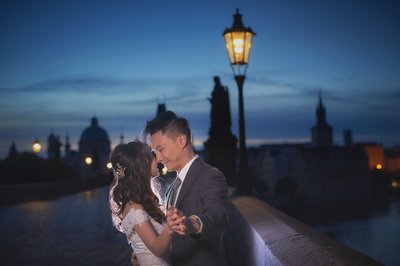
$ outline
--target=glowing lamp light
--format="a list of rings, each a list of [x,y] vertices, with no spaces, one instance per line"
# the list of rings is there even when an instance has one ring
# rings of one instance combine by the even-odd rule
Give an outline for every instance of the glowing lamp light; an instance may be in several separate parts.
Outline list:
[[[382,164],[379,164],[379,162],[376,166],[377,171],[378,170],[381,170],[382,168]]]
[[[91,157],[87,156],[89,157],[84,158],[86,159],[84,160],[86,165],[91,165],[93,161]]]
[[[112,169],[112,163],[110,162],[109,161],[106,165],[107,169]]]
[[[33,152],[37,154],[40,153],[42,146],[41,148],[41,144],[38,139],[35,139],[35,140],[32,145],[32,148]]]
[[[250,52],[252,45],[252,38],[256,35],[250,27],[246,27],[244,26],[241,18],[242,16],[237,8],[233,24],[231,28],[226,28],[223,34],[225,41],[228,54],[231,65],[239,66],[243,65],[247,65],[248,63]]]

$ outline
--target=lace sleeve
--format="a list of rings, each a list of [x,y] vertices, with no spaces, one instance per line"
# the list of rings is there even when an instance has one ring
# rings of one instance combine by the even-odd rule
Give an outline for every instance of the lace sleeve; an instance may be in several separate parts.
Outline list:
[[[140,224],[144,222],[149,220],[149,216],[148,215],[145,211],[141,209],[137,209],[131,208],[125,218],[123,219],[122,224],[122,228],[124,232],[128,235],[132,232],[133,232],[133,227],[138,224]]]

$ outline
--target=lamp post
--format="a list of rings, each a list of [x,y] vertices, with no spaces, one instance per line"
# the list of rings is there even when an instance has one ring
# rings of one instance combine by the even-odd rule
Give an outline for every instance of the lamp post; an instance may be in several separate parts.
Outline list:
[[[252,39],[255,34],[250,27],[244,27],[242,20],[242,16],[237,8],[233,24],[230,28],[226,28],[223,34],[230,62],[238,88],[239,108],[239,168],[237,182],[237,190],[238,194],[244,194],[251,193],[251,185],[247,177],[249,174],[247,170],[246,143],[245,128],[244,105],[243,98],[243,88],[250,52],[252,45]]]
[[[32,149],[35,154],[39,154],[41,150],[41,144],[37,138],[36,138],[34,142],[32,144]]]

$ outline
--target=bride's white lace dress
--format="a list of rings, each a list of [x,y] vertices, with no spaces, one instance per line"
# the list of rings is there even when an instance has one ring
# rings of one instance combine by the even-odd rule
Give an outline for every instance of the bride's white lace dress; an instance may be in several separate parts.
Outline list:
[[[121,226],[123,231],[126,235],[129,242],[136,255],[141,266],[166,266],[170,265],[170,251],[165,252],[164,257],[157,257],[148,249],[139,236],[134,230],[133,227],[148,220],[158,234],[160,234],[163,229],[163,225],[162,225],[157,222],[142,209],[137,209],[131,208],[125,217],[122,221]]]

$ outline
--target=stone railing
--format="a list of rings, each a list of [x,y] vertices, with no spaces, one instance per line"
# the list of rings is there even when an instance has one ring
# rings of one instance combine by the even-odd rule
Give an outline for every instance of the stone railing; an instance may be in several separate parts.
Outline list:
[[[231,223],[225,235],[225,243],[227,255],[227,265],[231,266],[294,265],[384,265],[377,261],[361,253],[339,243],[326,235],[320,233],[299,221],[269,206],[265,203],[254,198],[248,197],[237,197],[232,200],[232,204],[229,211]]]

